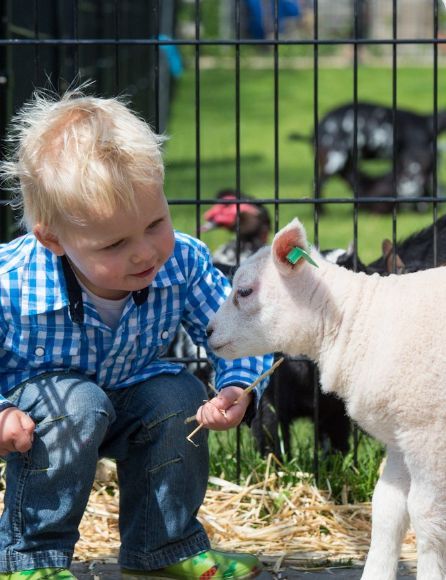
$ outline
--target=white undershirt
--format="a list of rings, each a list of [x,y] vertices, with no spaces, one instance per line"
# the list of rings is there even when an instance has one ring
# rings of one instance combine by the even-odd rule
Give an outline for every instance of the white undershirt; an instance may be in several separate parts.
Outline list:
[[[93,293],[77,278],[78,281],[82,289],[87,293],[89,300],[95,307],[102,321],[113,330],[117,327],[121,316],[127,302],[132,293],[130,293],[123,298],[116,300],[106,299],[98,296]]]

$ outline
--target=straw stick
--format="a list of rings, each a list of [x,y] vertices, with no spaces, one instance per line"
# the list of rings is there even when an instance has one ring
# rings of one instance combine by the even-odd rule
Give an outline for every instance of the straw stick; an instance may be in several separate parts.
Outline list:
[[[266,377],[272,374],[279,365],[283,363],[284,357],[282,357],[276,361],[269,370],[265,372],[256,379],[250,386],[246,388],[240,396],[233,404],[234,405],[236,404],[248,394]]]
[[[213,391],[214,393],[214,394],[218,395],[218,392],[215,386],[210,383],[208,383],[208,385],[209,389]]]
[[[241,400],[249,394],[263,379],[272,374],[277,367],[283,362],[284,358],[283,356],[273,364],[271,368],[260,375],[250,386],[246,388],[243,392],[231,406],[236,405]],[[192,437],[203,428],[204,424],[200,424],[185,438],[198,448],[198,445],[192,441]],[[184,422],[190,422],[191,418],[187,418]],[[226,414],[221,411],[224,416]]]
[[[185,438],[190,442],[196,447],[200,446],[192,440],[192,437],[202,429],[204,425],[202,424],[200,424]]]

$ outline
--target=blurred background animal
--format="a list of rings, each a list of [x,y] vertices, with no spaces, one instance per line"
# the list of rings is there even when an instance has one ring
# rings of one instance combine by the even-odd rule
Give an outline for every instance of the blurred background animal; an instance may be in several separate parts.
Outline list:
[[[221,228],[233,233],[234,237],[225,244],[217,248],[213,253],[214,264],[223,272],[231,274],[236,266],[267,243],[271,228],[271,219],[268,211],[262,204],[256,203],[255,198],[244,194],[238,195],[236,190],[230,189],[223,189],[218,192],[215,198],[223,203],[217,203],[203,214],[204,222],[200,231],[207,232],[214,229]],[[238,239],[234,236],[238,233]]]
[[[360,197],[399,197],[409,200],[416,197],[430,196],[433,191],[433,177],[436,160],[434,143],[436,135],[446,130],[446,110],[439,111],[436,118],[433,114],[420,114],[410,110],[398,109],[368,102],[346,103],[328,112],[318,124],[318,146],[317,150],[320,188],[321,193],[327,180],[334,176],[339,176]],[[395,177],[391,166],[384,173],[377,175],[366,171],[366,161],[385,160],[391,164],[395,154]],[[362,205],[366,209],[379,213],[389,213],[392,209],[392,204],[378,201]],[[315,142],[315,136],[310,137],[297,133],[291,133],[290,139]],[[354,158],[356,132],[356,139],[357,163]],[[417,204],[418,209],[423,209],[423,204]]]
[[[384,275],[394,272],[400,274],[428,269],[433,267],[446,265],[446,214],[437,219],[436,225],[432,224],[412,234],[406,238],[396,243],[395,248],[390,240],[386,239],[382,241],[382,252],[381,256],[366,266],[358,256],[355,263],[355,252],[352,243],[347,250],[336,250],[325,253],[327,258],[334,262],[351,270],[361,271],[370,274],[377,273]]]

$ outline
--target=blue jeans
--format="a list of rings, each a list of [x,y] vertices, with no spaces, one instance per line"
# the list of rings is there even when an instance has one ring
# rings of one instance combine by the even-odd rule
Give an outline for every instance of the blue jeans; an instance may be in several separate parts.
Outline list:
[[[184,424],[185,418],[194,414],[206,396],[204,385],[185,370],[178,375],[161,375],[134,386],[106,392],[90,380],[71,372],[46,374],[36,377],[15,389],[8,398],[18,407],[29,414],[37,424],[32,449],[25,454],[11,453],[7,456],[5,507],[0,523],[0,572],[14,571],[44,567],[70,567],[76,541],[79,537],[78,527],[89,498],[98,458],[104,456],[116,459],[120,493],[120,521],[121,547],[119,561],[122,567],[145,570],[162,568],[209,548],[209,540],[196,516],[205,494],[208,476],[208,452],[206,430],[200,431],[195,438],[198,448],[185,439],[195,424]]]

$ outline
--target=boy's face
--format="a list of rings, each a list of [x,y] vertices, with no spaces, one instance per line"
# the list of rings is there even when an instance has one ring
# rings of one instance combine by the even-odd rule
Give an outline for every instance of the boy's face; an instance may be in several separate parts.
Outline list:
[[[168,206],[161,184],[152,186],[149,192],[136,189],[137,212],[118,209],[105,218],[91,218],[81,225],[66,223],[56,235],[51,235],[51,242],[41,232],[37,225],[34,231],[40,241],[58,255],[66,255],[78,277],[89,290],[98,296],[109,299],[120,299],[130,292],[142,289],[151,283],[160,269],[174,251],[174,235]]]

